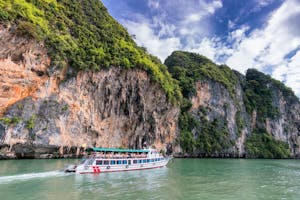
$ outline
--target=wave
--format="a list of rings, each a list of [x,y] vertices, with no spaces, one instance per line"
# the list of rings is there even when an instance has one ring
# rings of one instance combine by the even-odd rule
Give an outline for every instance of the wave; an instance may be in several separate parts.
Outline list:
[[[0,177],[0,184],[3,184],[15,181],[24,181],[32,179],[42,178],[55,177],[59,177],[69,175],[62,171],[57,170],[55,171],[43,172],[37,173],[19,174],[18,175],[4,176]]]

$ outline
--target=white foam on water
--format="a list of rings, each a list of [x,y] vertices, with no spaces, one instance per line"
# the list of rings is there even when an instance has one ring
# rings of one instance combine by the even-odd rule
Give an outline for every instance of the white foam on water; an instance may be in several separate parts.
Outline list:
[[[0,184],[8,183],[14,181],[24,181],[32,179],[42,178],[55,177],[66,176],[67,174],[61,171],[57,170],[55,171],[43,172],[37,173],[19,174],[18,175],[4,176],[0,177]]]

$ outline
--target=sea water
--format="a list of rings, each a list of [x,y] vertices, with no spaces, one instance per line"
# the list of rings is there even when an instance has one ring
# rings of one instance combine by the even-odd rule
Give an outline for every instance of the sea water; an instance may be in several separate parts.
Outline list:
[[[35,199],[51,200],[70,199],[104,199],[108,200],[115,199],[126,199],[130,200],[141,199],[159,199],[174,200],[178,199],[225,200],[247,200],[264,199],[268,200],[283,199],[300,199],[300,160],[256,160],[234,159],[175,159],[166,167],[157,169],[123,172],[96,174],[77,175],[72,173],[65,173],[61,170],[68,164],[80,161],[66,159],[56,160],[52,160],[4,160],[0,161],[0,200]]]

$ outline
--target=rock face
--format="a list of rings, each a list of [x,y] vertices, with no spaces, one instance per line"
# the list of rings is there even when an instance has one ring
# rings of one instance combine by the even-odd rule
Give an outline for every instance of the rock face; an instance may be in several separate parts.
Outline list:
[[[200,81],[196,82],[196,92],[195,96],[192,96],[191,99],[192,106],[189,111],[196,119],[200,120],[200,116],[204,113],[201,113],[201,108],[207,110],[204,114],[207,119],[211,121],[214,119],[218,119],[226,123],[226,128],[229,134],[228,138],[236,144],[232,146],[228,150],[224,149],[222,154],[227,154],[227,156],[235,156],[242,157],[245,153],[245,143],[246,135],[249,135],[251,132],[251,126],[247,123],[240,131],[236,122],[236,116],[238,112],[243,121],[251,121],[249,116],[247,115],[243,101],[243,94],[242,90],[241,85],[237,85],[235,90],[236,94],[236,99],[232,98],[228,90],[221,84],[217,82],[207,79],[208,80]],[[219,156],[218,154],[213,156]]]
[[[243,98],[244,92],[242,88],[242,84],[238,83],[235,87],[235,98],[231,97],[227,89],[220,83],[210,80],[206,80],[202,81],[197,81],[196,86],[197,90],[196,95],[191,97],[192,106],[189,111],[196,119],[200,118],[201,107],[209,111],[205,114],[209,121],[217,118],[226,121],[227,126],[226,127],[229,132],[229,137],[235,143],[230,148],[224,151],[227,156],[242,157],[246,156],[245,143],[247,137],[251,136],[252,132],[257,128],[263,128],[277,140],[286,142],[289,146],[290,151],[292,156],[299,157],[300,153],[299,149],[300,141],[300,105],[298,100],[293,100],[283,95],[282,91],[275,87],[271,86],[270,89],[272,92],[272,105],[280,112],[277,116],[273,118],[266,117],[263,122],[258,119],[256,110],[250,113],[247,113]],[[238,119],[244,121],[240,127],[237,121]]]
[[[286,141],[289,145],[292,155],[300,157],[300,147],[299,149],[300,143],[300,104],[298,98],[292,98],[283,93],[282,91],[275,87],[271,85],[270,89],[272,92],[272,104],[278,109],[279,113],[278,117],[272,118],[266,118],[264,125],[267,131],[273,135],[277,139],[282,141]]]
[[[2,154],[18,158],[70,156],[80,154],[84,147],[91,146],[134,148],[141,148],[145,146],[151,146],[164,151],[171,151],[174,146],[175,139],[178,132],[177,121],[180,109],[168,102],[165,94],[158,84],[152,82],[147,73],[141,70],[123,70],[113,67],[107,70],[102,70],[98,72],[86,71],[81,71],[74,77],[61,81],[64,76],[64,70],[56,70],[49,73],[49,65],[50,61],[42,44],[39,44],[32,40],[20,37],[10,33],[11,27],[1,26],[0,51],[1,56],[0,67],[0,102],[1,106],[0,139],[0,146]],[[14,42],[20,46],[15,47]]]
[[[190,103],[190,107],[182,109],[181,124],[180,123],[181,133],[180,138],[182,150],[177,151],[178,156],[215,157],[300,157],[300,103],[298,99],[291,90],[278,81],[254,69],[249,69],[245,76],[225,66],[218,66],[203,56],[187,52],[182,52],[178,51],[169,56],[165,62],[174,77],[178,80],[184,91],[186,91],[185,99]]]
[[[46,72],[47,69],[50,64],[50,60],[42,44],[36,42],[25,37],[20,37],[16,35],[16,26],[4,25],[0,25],[0,98],[0,116],[2,115],[7,107],[24,98],[31,95],[34,95],[36,91],[44,84],[47,79]]]

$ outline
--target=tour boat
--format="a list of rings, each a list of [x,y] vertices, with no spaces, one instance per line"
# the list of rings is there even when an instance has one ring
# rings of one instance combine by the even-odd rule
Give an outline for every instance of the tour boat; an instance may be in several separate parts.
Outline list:
[[[154,149],[142,149],[138,150],[130,149],[103,148],[102,148],[87,148],[86,151],[88,155],[79,165],[71,165],[64,171],[69,172],[74,172],[78,174],[93,173],[114,172],[136,170],[142,170],[147,169],[158,168],[163,167],[167,165],[171,158],[172,157],[165,157],[160,154]]]

